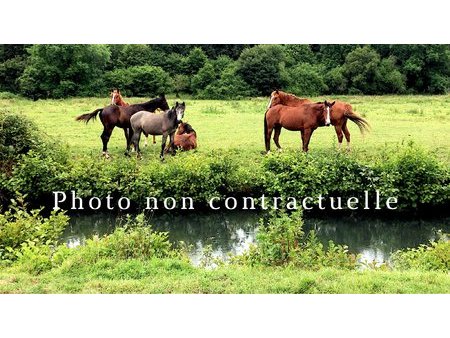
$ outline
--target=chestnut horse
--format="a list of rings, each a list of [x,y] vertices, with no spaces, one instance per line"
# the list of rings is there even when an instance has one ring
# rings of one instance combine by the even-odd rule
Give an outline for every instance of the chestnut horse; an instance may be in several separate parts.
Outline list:
[[[112,105],[123,106],[129,106],[129,104],[124,101],[120,91],[119,89],[113,89],[113,90],[110,94],[111,99],[111,103]],[[145,142],[144,146],[147,146],[148,144],[148,134],[144,134],[145,136]],[[156,144],[156,139],[154,135],[153,136],[153,144]]]
[[[195,131],[190,124],[181,122],[180,123],[177,130],[175,134],[174,143],[175,147],[179,148],[183,150],[188,150],[195,149],[197,146],[197,136]]]
[[[308,151],[308,147],[312,134],[317,127],[322,126],[329,125],[329,117],[336,102],[330,103],[326,101],[322,103],[305,103],[296,107],[287,106],[279,104],[273,106],[266,111],[264,121],[264,132],[266,151],[268,154],[270,151],[270,140],[273,129],[275,130],[274,141],[278,149],[281,150],[281,147],[279,143],[279,137],[282,127],[292,131],[300,131],[302,139],[303,149],[304,153]]]
[[[126,154],[128,156],[131,142],[132,132],[130,121],[131,116],[138,112],[143,110],[152,112],[159,108],[167,112],[170,108],[163,93],[160,96],[147,102],[125,106],[110,105],[106,107],[97,109],[93,112],[84,114],[76,117],[76,121],[84,121],[87,123],[93,118],[95,119],[98,113],[104,128],[103,133],[100,135],[103,143],[103,154],[106,158],[110,158],[107,149],[107,145],[113,130],[116,126],[124,129],[124,133],[126,138]]]
[[[347,141],[347,150],[350,150],[350,133],[347,126],[347,119],[349,119],[358,126],[362,134],[366,131],[370,131],[370,125],[366,120],[353,111],[352,106],[347,103],[339,101],[334,101],[336,102],[333,108],[333,112],[329,118],[329,124],[334,125],[338,140],[338,149],[341,149],[344,134]],[[276,105],[279,104],[287,106],[296,107],[306,103],[311,103],[310,99],[299,98],[292,94],[289,94],[278,90],[272,92],[267,109]]]

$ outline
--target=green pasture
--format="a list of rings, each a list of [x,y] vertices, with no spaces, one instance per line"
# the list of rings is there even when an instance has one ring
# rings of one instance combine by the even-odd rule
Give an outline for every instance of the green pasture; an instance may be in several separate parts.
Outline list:
[[[350,271],[335,269],[323,269],[314,271],[285,267],[245,267],[227,266],[212,270],[193,267],[189,263],[176,259],[155,259],[144,261],[135,259],[119,260],[103,259],[94,264],[84,264],[69,267],[63,266],[35,276],[17,265],[0,271],[0,293],[155,293],[261,293],[288,293],[292,294],[307,293],[415,293],[449,293],[450,279],[446,273],[439,272],[401,271]]]
[[[450,95],[432,96],[413,95],[415,96],[354,96],[326,97],[326,99],[338,99],[352,104],[354,109],[367,119],[372,127],[372,132],[362,137],[355,123],[349,122],[353,152],[362,157],[374,157],[382,149],[395,149],[393,146],[412,141],[437,154],[440,159],[450,162]],[[169,97],[169,105],[174,105],[176,100],[186,102],[187,106],[184,120],[192,124],[198,135],[199,152],[207,152],[216,149],[234,149],[242,155],[242,159],[249,158],[257,159],[264,149],[263,132],[263,116],[269,98],[259,98],[231,101],[203,100]],[[43,131],[69,145],[74,156],[83,155],[100,155],[102,146],[100,136],[103,127],[98,119],[86,125],[74,120],[76,116],[109,104],[108,98],[73,98],[58,100],[40,100],[35,102],[27,99],[0,99],[1,109],[24,114],[34,120]],[[311,140],[310,151],[328,151],[337,146],[337,138],[333,127],[323,127],[316,130]],[[125,148],[125,139],[122,129],[116,128],[113,132],[109,145],[109,150],[112,156],[122,156]],[[299,133],[282,130],[280,142],[286,152],[300,149],[300,140]],[[158,160],[161,138],[157,136],[157,146],[151,145],[143,150],[144,160]],[[143,102],[144,98],[125,98],[128,103]],[[325,97],[314,97],[313,100],[321,100]],[[272,141],[272,150],[276,149]]]

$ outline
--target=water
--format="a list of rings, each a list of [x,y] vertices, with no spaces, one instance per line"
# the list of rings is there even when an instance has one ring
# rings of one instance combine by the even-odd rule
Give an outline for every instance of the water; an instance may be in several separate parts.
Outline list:
[[[326,244],[330,239],[339,244],[346,244],[351,252],[362,255],[362,260],[381,262],[387,261],[391,253],[399,249],[410,247],[415,247],[437,238],[437,231],[450,232],[450,217],[424,220],[418,219],[411,220],[395,219],[357,218],[348,216],[342,217],[313,218],[306,216],[304,222],[304,231],[315,230],[319,239]],[[262,214],[241,211],[237,212],[178,215],[167,214],[150,216],[150,222],[156,230],[169,232],[169,239],[174,242],[182,241],[191,246],[189,254],[193,264],[197,265],[201,259],[203,249],[210,244],[212,248],[214,257],[225,259],[229,253],[236,254],[241,253],[248,248],[250,244],[255,242],[258,224]],[[87,238],[112,232],[116,225],[121,222],[121,218],[113,214],[99,213],[92,215],[72,215],[70,223],[64,234],[64,241],[72,247],[82,244]]]

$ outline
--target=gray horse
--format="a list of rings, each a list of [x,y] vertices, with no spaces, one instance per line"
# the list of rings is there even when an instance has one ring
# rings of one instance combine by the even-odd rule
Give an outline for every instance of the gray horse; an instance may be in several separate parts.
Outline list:
[[[162,135],[162,142],[160,158],[164,161],[164,149],[165,151],[167,137],[170,136],[170,149],[171,147],[173,152],[174,148],[173,144],[174,140],[174,135],[179,123],[184,116],[185,106],[183,101],[180,105],[177,101],[175,107],[162,114],[152,114],[146,111],[139,111],[131,117],[130,122],[133,131],[132,142],[139,158],[140,154],[139,143],[142,131],[146,134],[155,135]]]

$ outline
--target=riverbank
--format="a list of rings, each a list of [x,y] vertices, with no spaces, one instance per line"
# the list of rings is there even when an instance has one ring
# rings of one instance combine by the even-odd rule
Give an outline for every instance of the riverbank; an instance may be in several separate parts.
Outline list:
[[[428,294],[449,293],[450,287],[450,278],[447,273],[437,272],[403,271],[349,271],[334,269],[323,269],[319,271],[309,271],[292,268],[253,267],[223,267],[213,270],[192,267],[188,262],[175,259],[153,259],[149,261],[135,260],[119,260],[103,259],[92,265],[86,264],[70,268],[60,267],[36,276],[17,268],[0,269],[0,293],[171,293],[223,293],[227,294],[242,293],[248,294],[265,293],[334,293],[344,294],[353,293],[389,293]]]

